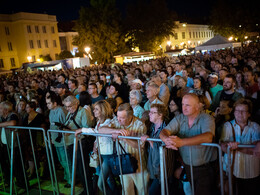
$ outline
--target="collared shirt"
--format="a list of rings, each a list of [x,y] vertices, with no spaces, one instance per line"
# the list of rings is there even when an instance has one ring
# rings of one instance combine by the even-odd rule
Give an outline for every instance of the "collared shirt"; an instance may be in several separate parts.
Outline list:
[[[224,125],[221,138],[220,140],[223,142],[228,142],[228,141],[232,142],[234,141],[231,124],[232,124],[234,128],[235,134],[236,142],[239,142],[241,144],[252,144],[255,142],[260,141],[260,127],[257,123],[249,121],[247,126],[245,127],[243,131],[242,131],[240,127],[236,122],[235,120],[232,120],[231,123],[227,122]],[[260,159],[252,155],[243,153],[238,151],[237,151],[235,155],[235,159],[233,173],[236,177],[241,178],[254,178],[260,175]],[[225,170],[227,166],[227,154],[225,154],[224,158],[224,162],[223,169]]]
[[[130,136],[141,137],[139,136],[146,135],[147,130],[145,125],[142,121],[137,118],[133,116],[133,118],[129,126],[125,127],[121,125],[120,124],[117,119],[116,116],[111,122],[111,126],[112,128],[123,129],[130,131]],[[121,145],[123,146],[126,151],[126,152],[131,154],[137,159],[138,163],[138,168],[137,172],[139,172],[141,171],[140,166],[140,160],[139,155],[138,148],[134,148],[126,143],[125,141],[120,141]],[[142,157],[142,161],[143,169],[146,169],[146,162],[145,153],[143,149],[142,149],[141,148]],[[141,147],[143,148],[145,144],[141,144]]]
[[[159,95],[158,95],[161,101],[166,105],[168,104],[170,98],[170,94],[168,86],[163,83],[160,85],[160,88]]]
[[[200,113],[197,117],[193,123],[194,124],[190,127],[189,128],[188,121],[188,117],[182,114],[178,115],[171,120],[169,124],[165,127],[165,129],[170,131],[172,135],[173,134],[176,135],[181,138],[187,138],[202,134],[203,133],[209,132],[215,135],[215,122],[213,117],[205,113]],[[185,164],[190,165],[190,149],[191,147],[192,158],[191,156],[192,165],[195,166],[199,166],[210,162],[216,160],[217,156],[217,154],[215,148],[211,147],[199,146],[184,146],[179,148],[180,153]]]
[[[99,138],[99,142],[100,150],[101,155],[106,155],[113,154],[113,141],[111,137],[104,137],[100,136]],[[82,128],[82,132],[85,133],[100,133],[98,132],[101,127],[106,126],[110,127],[111,125],[110,126],[111,119],[107,119],[103,122],[105,123],[100,123],[100,121],[97,122],[97,124],[94,129],[90,128]]]
[[[134,116],[140,119],[141,119],[143,114],[144,110],[140,105],[138,105],[133,108]]]
[[[152,104],[164,104],[162,101],[157,98],[152,102],[150,103],[149,99],[145,104],[144,107],[144,110],[150,110]]]

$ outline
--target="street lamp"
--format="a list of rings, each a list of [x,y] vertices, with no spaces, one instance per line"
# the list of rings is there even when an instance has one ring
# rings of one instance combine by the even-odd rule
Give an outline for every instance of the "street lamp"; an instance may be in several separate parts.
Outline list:
[[[85,50],[86,53],[89,54],[90,48],[91,47],[86,47]]]
[[[167,45],[170,46],[171,46],[171,41],[167,41]]]
[[[31,56],[27,56],[28,63],[29,62],[31,62],[32,58]]]

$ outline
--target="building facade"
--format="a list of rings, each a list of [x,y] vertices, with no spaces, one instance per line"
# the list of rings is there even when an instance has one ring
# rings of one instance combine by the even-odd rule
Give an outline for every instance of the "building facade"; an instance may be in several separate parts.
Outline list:
[[[210,30],[208,25],[201,25],[193,24],[181,23],[177,21],[174,23],[176,24],[176,28],[174,28],[174,36],[171,36],[167,39],[161,44],[163,51],[167,51],[177,49],[191,48],[195,48],[196,46],[200,45],[205,42],[214,37],[214,33]]]
[[[37,61],[44,56],[50,55],[52,60],[56,60],[56,56],[61,52],[57,24],[56,16],[52,15],[20,12],[13,14],[0,14],[0,70],[7,70],[19,68],[24,63]]]

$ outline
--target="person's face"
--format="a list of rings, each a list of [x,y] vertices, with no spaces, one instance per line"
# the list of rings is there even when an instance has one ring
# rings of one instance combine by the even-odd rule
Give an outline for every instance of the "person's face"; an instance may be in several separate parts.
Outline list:
[[[26,104],[25,102],[21,101],[18,106],[18,108],[20,111],[25,110]]]
[[[201,87],[201,81],[198,79],[194,79],[194,89],[200,89]]]
[[[65,89],[61,88],[56,88],[56,93],[59,95],[63,95],[65,93]]]
[[[78,90],[79,94],[80,93],[84,91],[86,91],[86,89],[83,85],[79,85]]]
[[[223,115],[230,114],[232,110],[232,108],[228,107],[228,101],[221,101],[220,103],[219,110],[219,114]]]
[[[33,80],[31,83],[31,87],[36,87],[36,82]]]
[[[220,70],[219,72],[219,76],[221,80],[223,80],[227,74],[227,72],[223,70]]]
[[[176,104],[173,100],[171,100],[169,106],[170,112],[172,112],[172,113],[178,110],[178,106]]]
[[[217,80],[219,80],[217,78],[213,77],[210,76],[208,79],[208,81],[210,85],[214,85],[217,84]]]
[[[242,75],[241,74],[237,74],[236,77],[236,81],[239,83],[243,82],[242,81]]]
[[[131,123],[132,117],[127,116],[127,112],[124,110],[122,111],[117,111],[117,117],[119,124],[123,126],[127,126]]]
[[[74,89],[76,87],[75,84],[70,81],[68,81],[68,85],[69,89]]]
[[[131,95],[129,99],[130,101],[130,105],[132,106],[136,106],[138,103],[136,96],[132,95]]]
[[[70,112],[72,115],[75,111],[76,113],[77,107],[78,106],[77,103],[74,103],[74,104],[71,102],[65,102],[64,105],[68,112]]]
[[[113,95],[116,94],[116,90],[114,86],[110,86],[109,89],[109,94]]]
[[[248,107],[246,105],[240,104],[241,105],[237,105],[235,108],[234,113],[235,118],[238,123],[247,123],[249,116],[250,118],[250,113],[248,111]]]
[[[159,120],[157,119],[162,119],[162,115],[158,113],[158,112],[157,108],[153,108],[155,107],[151,108],[149,112],[149,116],[150,122],[155,123]]]
[[[88,93],[91,95],[96,93],[96,89],[93,85],[89,85],[88,88]]]
[[[49,110],[55,109],[57,105],[57,103],[56,102],[52,103],[50,99],[46,99],[46,103]]]
[[[175,71],[179,72],[181,67],[179,66],[181,65],[177,64],[175,66]]]
[[[26,106],[26,111],[28,114],[34,110],[29,106],[29,105],[28,103]]]
[[[58,78],[58,82],[63,83],[64,83],[65,79],[63,76],[59,76]]]
[[[245,72],[244,76],[245,82],[249,83],[250,82],[254,79],[253,74],[252,76],[251,72]]]
[[[188,75],[187,70],[183,70],[182,73],[183,77],[188,77]]]
[[[106,77],[102,75],[100,76],[100,80],[104,81],[105,83],[106,81]]]
[[[114,82],[119,82],[120,81],[120,77],[116,74],[114,76]]]
[[[191,96],[184,96],[182,102],[182,110],[184,115],[187,116],[191,116],[197,113],[199,113],[200,109],[199,103],[196,99]]]
[[[160,72],[160,77],[163,82],[167,81],[167,76],[164,72]]]
[[[100,119],[102,113],[100,107],[97,105],[96,105],[93,110],[94,116],[95,118]]]
[[[8,86],[8,91],[11,93],[15,91],[13,86],[11,85]]]
[[[223,82],[223,90],[226,91],[227,91],[233,88],[234,86],[234,84],[232,78],[225,78]]]
[[[180,78],[178,81],[178,85],[180,88],[184,88],[186,85],[186,81],[185,83],[184,79]]]
[[[172,73],[172,68],[171,67],[167,67],[167,71],[169,74],[170,76]]]
[[[148,86],[146,90],[146,94],[148,99],[154,97],[155,95],[155,89],[153,87],[149,86]]]

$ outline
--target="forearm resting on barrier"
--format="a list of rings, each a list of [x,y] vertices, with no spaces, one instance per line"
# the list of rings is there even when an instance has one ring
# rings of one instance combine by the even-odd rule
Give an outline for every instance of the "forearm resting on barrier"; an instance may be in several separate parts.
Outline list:
[[[231,150],[235,150],[246,154],[258,156],[260,157],[260,143],[259,141],[254,143],[251,145],[255,145],[257,146],[253,148],[251,147],[239,147],[239,144],[241,143],[235,142],[225,142],[221,143],[221,147],[223,152],[227,153],[227,150],[228,146],[229,146]]]
[[[14,126],[16,125],[16,121],[14,120],[9,120],[11,121],[2,122],[0,123],[0,127]],[[13,130],[14,130],[14,129],[13,128]]]
[[[213,138],[213,134],[209,132],[203,133],[202,134],[187,138],[180,138],[177,136],[171,135],[173,136],[171,136],[169,131],[165,130],[163,130],[160,135],[160,137],[164,143],[165,143],[167,148],[175,149],[176,150],[180,147],[185,146],[198,145],[202,143],[211,143]]]

